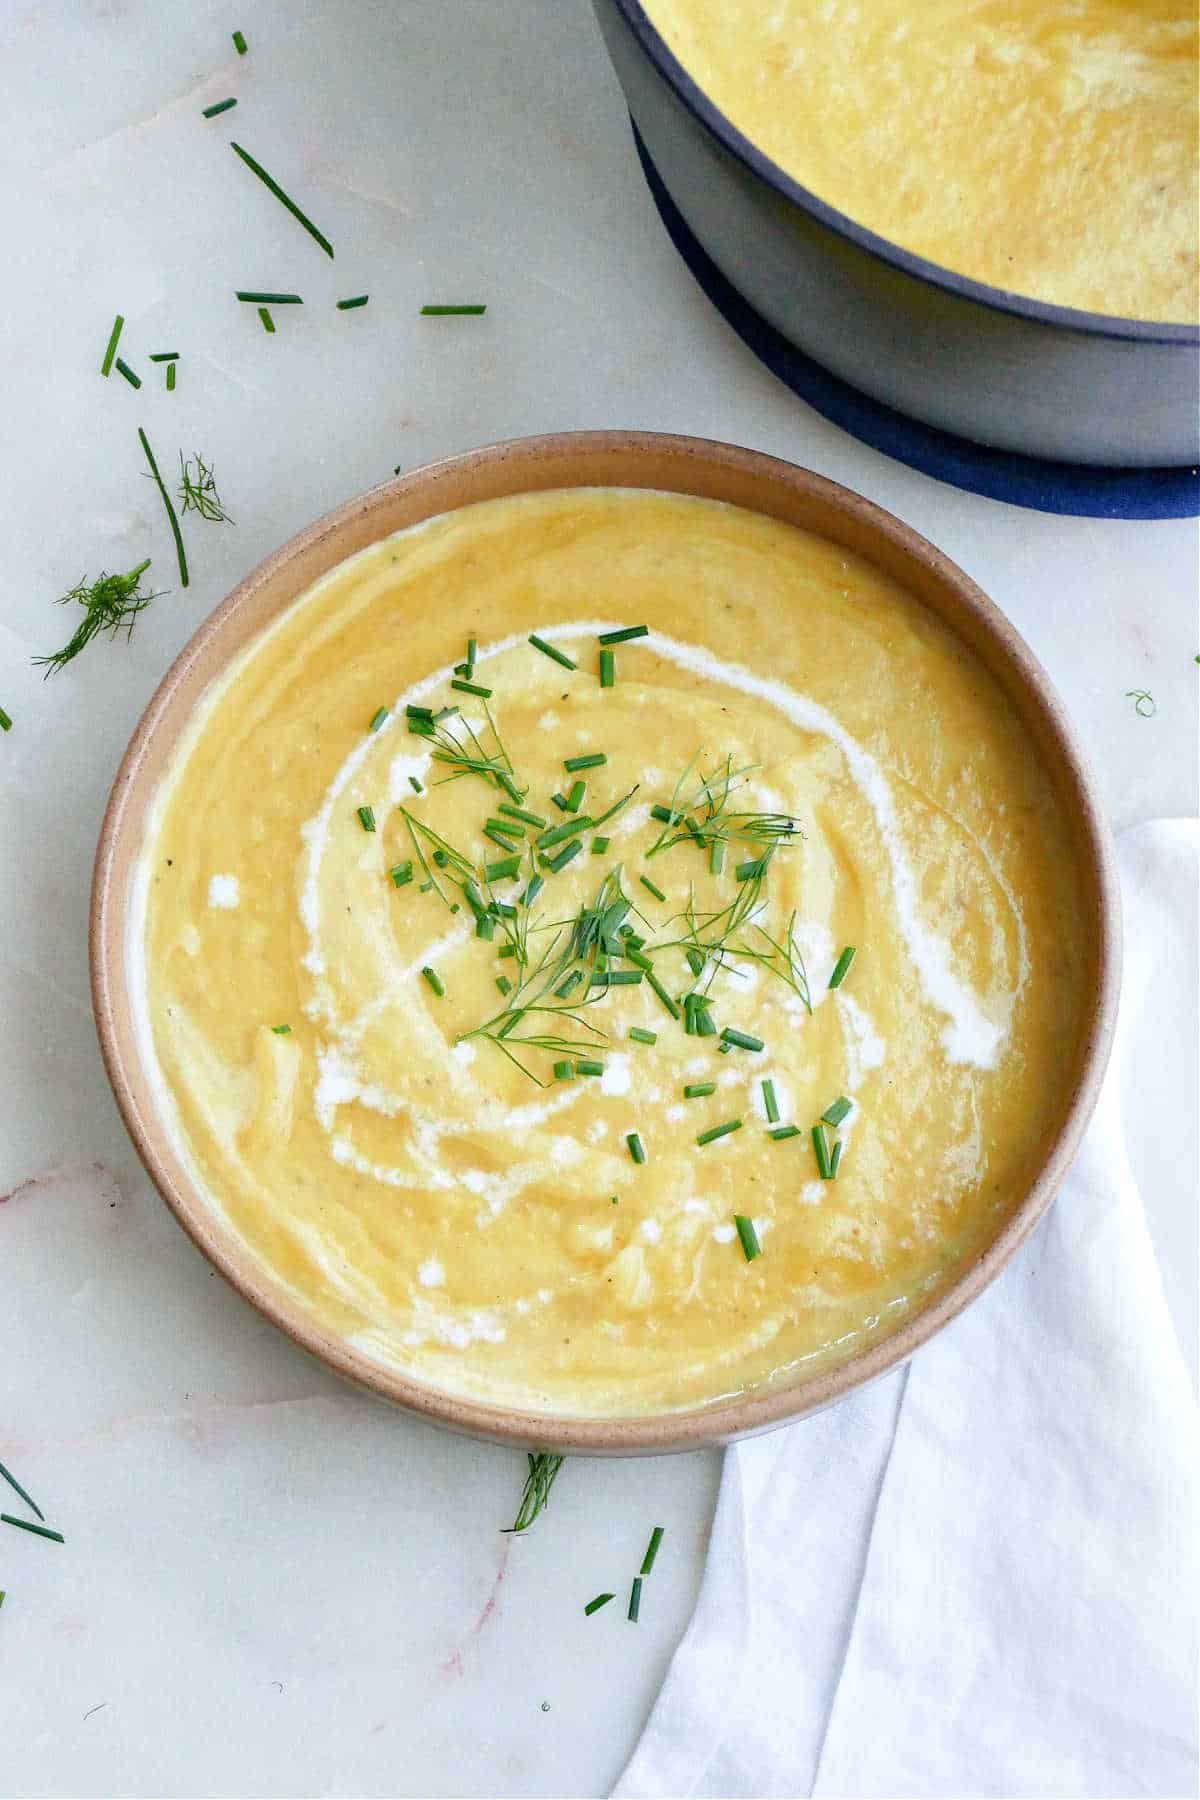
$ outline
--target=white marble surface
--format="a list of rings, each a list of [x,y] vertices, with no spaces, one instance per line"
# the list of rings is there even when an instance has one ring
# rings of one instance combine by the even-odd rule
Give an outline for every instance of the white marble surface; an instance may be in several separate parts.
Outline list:
[[[691,431],[745,442],[810,465],[867,493],[933,537],[999,600],[1051,670],[1091,751],[1114,825],[1196,809],[1196,535],[1193,525],[1098,523],[1025,514],[942,487],[860,447],[791,398],[736,341],[679,265],[643,189],[618,92],[584,0],[190,0],[11,0],[0,27],[6,175],[6,327],[1,337],[8,576],[0,625],[0,700],[16,721],[0,748],[0,1451],[68,1537],[61,1549],[5,1529],[0,1546],[0,1791],[8,1794],[595,1795],[606,1792],[644,1717],[694,1596],[717,1474],[716,1456],[568,1466],[547,1514],[526,1541],[501,1539],[522,1480],[519,1456],[447,1438],[344,1390],[280,1339],[212,1275],[155,1199],[125,1140],[94,1048],[84,942],[90,861],[108,785],[127,737],[169,659],[237,578],[314,515],[393,472],[475,443],[551,428],[627,425]],[[1145,1067],[1147,1133],[1134,1146],[1184,1341],[1195,1343],[1194,1045],[1169,1043]],[[85,571],[129,567],[149,553],[162,596],[128,645],[102,644],[44,686],[28,655],[61,643],[68,621],[50,602]],[[163,515],[138,458],[139,422],[169,469],[181,448],[212,458],[237,527],[191,530],[192,587],[179,591]],[[640,1627],[579,1609],[591,1592],[624,1583],[654,1521],[669,1529]],[[261,156],[336,242],[332,265],[232,157],[230,135]],[[280,314],[274,339],[231,296],[238,285],[302,290],[308,305]],[[112,314],[128,316],[121,350],[148,378],[140,393],[97,372]],[[486,299],[485,321],[419,321],[423,300]],[[179,391],[169,396],[145,357],[158,347],[182,351]],[[199,108],[231,92],[237,111],[206,124]],[[1125,691],[1152,691],[1157,716],[1140,720]],[[333,299],[366,289],[367,310],[338,315]],[[239,61],[228,36],[238,24],[252,47]]]

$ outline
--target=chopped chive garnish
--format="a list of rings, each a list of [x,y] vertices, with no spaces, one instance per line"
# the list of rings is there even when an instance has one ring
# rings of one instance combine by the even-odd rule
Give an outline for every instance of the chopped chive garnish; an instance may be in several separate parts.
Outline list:
[[[521,904],[527,907],[531,906],[534,900],[544,885],[544,878],[539,874],[534,874],[528,884],[521,898]]]
[[[648,984],[672,1017],[678,1020],[680,1016],[680,1008],[658,978],[652,973],[648,973],[647,978]]]
[[[176,363],[172,362],[168,364],[166,371],[166,387],[167,391],[174,391],[176,387]]]
[[[485,915],[488,909],[481,893],[473,880],[467,880],[463,885],[464,897],[473,913],[477,919]]]
[[[650,807],[650,816],[660,822],[672,825],[676,823],[679,816],[668,807],[660,803],[656,803]]]
[[[9,731],[12,729],[12,719],[2,707],[0,707],[0,730]]]
[[[118,356],[115,360],[114,366],[121,375],[137,390],[142,384],[141,377],[136,374],[122,358]]]
[[[420,308],[422,316],[477,316],[486,313],[486,304],[426,304]]]
[[[495,919],[489,912],[476,916],[476,937],[489,942],[494,939],[495,931]]]
[[[376,831],[376,823],[373,809],[368,805],[361,805],[355,810],[364,831],[372,833]]]
[[[623,628],[598,635],[598,642],[602,645],[612,645],[629,641],[649,635],[649,627],[644,624],[636,626]]]
[[[830,1179],[836,1178],[842,1154],[842,1141],[838,1140],[833,1147],[830,1159]]]
[[[686,958],[694,976],[698,977],[702,974],[706,960],[704,954],[696,949],[689,949],[685,952]]]
[[[386,721],[389,716],[389,708],[381,706],[373,716],[369,724],[369,730],[373,733],[378,731]]]
[[[489,829],[499,832],[510,839],[515,843],[524,837],[524,828],[519,824],[515,824],[509,817],[490,816],[485,823],[485,829]]]
[[[606,836],[601,835],[593,837],[590,848],[593,855],[602,855],[606,853],[609,847],[611,840]]]
[[[495,978],[495,984],[502,996],[506,996],[512,991],[512,983],[507,976],[502,974]]]
[[[26,1503],[36,1514],[39,1520],[44,1520],[45,1515],[34,1500],[5,1466],[0,1462],[0,1475],[8,1484]]]
[[[512,850],[517,840],[514,836],[502,832],[490,826],[485,826],[482,834],[503,850]]]
[[[564,668],[571,670],[577,669],[577,663],[566,654],[535,634],[531,634],[527,642]]]
[[[628,1037],[632,1040],[643,1044],[652,1045],[657,1042],[657,1032],[635,1026],[629,1028]]]
[[[584,1610],[586,1616],[590,1616],[611,1601],[615,1596],[611,1591],[596,1595],[590,1602],[585,1605]]]
[[[413,864],[411,860],[407,860],[392,867],[389,872],[391,881],[395,887],[399,888],[413,881]]]
[[[780,1115],[773,1080],[768,1078],[762,1082],[761,1088],[767,1122],[773,1124],[777,1123]]]
[[[123,315],[117,314],[114,321],[102,363],[101,374],[106,377],[110,375],[116,353],[117,346],[125,320]]]
[[[406,717],[425,719],[432,721],[433,717],[433,709],[410,703],[405,706]]]
[[[718,839],[712,842],[709,855],[710,872],[714,874],[720,874],[723,870],[725,858],[725,841]]]
[[[735,872],[735,877],[738,882],[743,882],[754,879],[762,872],[763,867],[762,858],[754,858],[736,865]]]
[[[764,1041],[752,1035],[731,1027],[727,1027],[722,1030],[721,1035],[723,1042],[750,1051],[761,1052],[765,1047]]]
[[[555,997],[566,998],[580,985],[584,978],[582,970],[573,970],[555,991]]]
[[[50,1540],[60,1543],[65,1542],[62,1534],[44,1525],[40,1525],[5,1513],[0,1513],[0,1520],[11,1525]]]
[[[203,109],[202,116],[206,119],[211,119],[237,106],[237,99],[231,97]]]
[[[433,991],[439,997],[444,997],[445,987],[440,977],[432,967],[424,966],[420,972]]]
[[[493,862],[485,864],[484,872],[487,880],[491,882],[509,878],[518,874],[520,867],[520,856],[509,856]]]
[[[577,855],[582,851],[582,845],[578,838],[575,838],[553,858],[542,858],[543,865],[550,873],[557,873]]]
[[[502,814],[539,828],[544,828],[547,823],[546,819],[532,812],[510,803],[500,803],[498,810]]]
[[[247,54],[247,45],[245,37],[240,29],[232,32],[232,40],[239,56]]]
[[[609,689],[615,685],[615,657],[613,651],[609,649],[601,649],[599,659],[599,680],[602,688]]]
[[[573,784],[566,797],[568,809],[573,812],[578,812],[586,793],[586,782],[580,777]]]
[[[640,1601],[642,1586],[642,1580],[640,1576],[633,1579],[627,1615],[627,1619],[632,1622],[637,1622],[639,1617]]]
[[[369,296],[364,294],[337,301],[336,306],[338,310],[351,310],[360,308],[368,304]]]
[[[832,1180],[832,1168],[828,1143],[824,1125],[818,1122],[811,1128],[811,1137],[821,1180]]]
[[[272,1033],[276,1035],[289,1035],[292,1029],[290,1024],[285,1023],[277,1025],[271,1027]]]
[[[149,442],[143,429],[139,426],[138,435],[153,478],[158,488],[167,512],[175,543],[181,586],[186,589],[189,584],[187,561],[178,520],[174,506],[163,482]]]
[[[578,1075],[592,1077],[601,1077],[605,1071],[603,1062],[592,1059],[576,1059],[575,1068]]]
[[[636,1131],[626,1134],[626,1141],[630,1156],[633,1162],[640,1166],[646,1162],[646,1153],[640,1136]]]
[[[665,1528],[658,1526],[654,1526],[639,1573],[643,1577],[651,1573],[663,1538],[665,1534]]]
[[[769,1137],[776,1141],[780,1141],[801,1135],[800,1128],[793,1124],[772,1128],[768,1133]]]
[[[491,698],[493,693],[491,688],[460,678],[453,678],[450,684],[451,688],[457,691],[468,693],[484,699]]]
[[[698,1135],[696,1141],[698,1145],[703,1146],[717,1140],[742,1128],[742,1119],[735,1119],[723,1123],[707,1130]]]
[[[638,967],[632,970],[607,970],[594,972],[590,978],[590,985],[594,987],[631,986],[640,984],[644,978],[644,971]]]
[[[844,980],[855,957],[856,951],[855,946],[846,946],[842,951],[829,978],[828,988],[832,990],[838,988]]]
[[[302,296],[295,293],[235,290],[236,297],[240,302],[253,304],[261,306],[303,304]]]
[[[684,1097],[690,1099],[711,1096],[716,1090],[717,1083],[709,1081],[686,1084],[683,1089]]]
[[[644,874],[639,877],[641,885],[647,889],[653,896],[661,902],[665,902],[666,896],[664,892]]]
[[[431,891],[434,886],[432,879],[428,879],[419,885],[418,892],[425,893]]]
[[[568,1059],[553,1063],[553,1074],[557,1080],[573,1080],[575,1076],[574,1064]]]
[[[547,849],[592,827],[593,821],[587,814],[580,814],[566,822],[543,833],[538,840],[538,850]]]
[[[746,1261],[750,1262],[761,1254],[761,1247],[752,1219],[743,1215],[734,1215],[734,1222]]]
[[[841,1096],[822,1113],[821,1118],[824,1123],[834,1128],[840,1125],[852,1109],[852,1102],[845,1096]]]
[[[567,801],[565,796],[557,792],[551,795],[551,801],[560,811],[565,812],[568,810]]]
[[[563,766],[568,773],[576,773],[585,770],[603,766],[607,763],[607,754],[601,752],[580,755],[564,759]]]
[[[501,947],[498,952],[498,956],[502,959],[515,957],[517,953],[517,948],[515,944],[509,943]]]
[[[285,192],[274,179],[244,148],[231,139],[230,147],[243,162],[265,185],[332,259],[334,255],[333,246],[307,216]]]
[[[410,785],[415,793],[419,795],[425,791],[422,784],[417,777],[410,775],[408,778]]]

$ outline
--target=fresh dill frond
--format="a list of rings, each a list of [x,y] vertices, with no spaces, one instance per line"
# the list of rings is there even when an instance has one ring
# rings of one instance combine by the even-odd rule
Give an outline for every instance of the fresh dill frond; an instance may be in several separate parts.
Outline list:
[[[665,827],[647,853],[647,860],[681,842],[692,842],[708,852],[717,844],[745,843],[773,850],[800,832],[798,822],[788,814],[730,809],[730,798],[739,788],[758,767],[752,764],[734,768],[731,756],[693,787],[686,786],[702,755],[698,751],[690,760],[675,785],[669,806],[657,806],[652,814],[663,822]]]
[[[97,634],[106,633],[113,637],[123,630],[127,638],[131,635],[137,615],[159,595],[155,592],[143,593],[140,585],[143,574],[150,566],[150,559],[146,559],[126,574],[103,572],[97,580],[89,583],[85,576],[56,602],[63,605],[78,604],[84,609],[84,615],[67,643],[58,652],[33,658],[35,665],[44,667],[48,676],[74,659]]]
[[[202,518],[210,522],[234,522],[225,509],[216,486],[213,466],[206,463],[199,453],[187,459],[179,451],[181,478],[178,496],[182,513],[195,510]]]
[[[512,1533],[521,1533],[527,1530],[547,1506],[552,1488],[564,1460],[562,1456],[546,1452],[527,1454],[528,1472],[518,1512],[513,1526],[507,1529]]]
[[[435,716],[419,733],[433,745],[432,760],[451,771],[442,778],[443,783],[474,774],[490,782],[515,804],[520,805],[528,792],[528,784],[522,786],[516,777],[514,765],[504,745],[486,700],[483,705],[492,747],[486,746],[467,719],[458,715],[465,737],[456,735],[449,723]]]

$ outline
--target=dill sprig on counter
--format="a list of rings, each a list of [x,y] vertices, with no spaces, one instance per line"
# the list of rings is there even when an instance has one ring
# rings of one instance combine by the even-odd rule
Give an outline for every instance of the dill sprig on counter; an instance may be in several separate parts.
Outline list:
[[[141,578],[150,565],[150,559],[146,559],[128,573],[103,573],[91,584],[84,578],[58,600],[57,604],[66,605],[76,603],[83,607],[84,615],[66,644],[56,653],[33,658],[35,665],[45,667],[47,676],[73,660],[95,636],[107,632],[111,637],[123,630],[128,638],[131,634],[137,615],[162,592],[142,593]]]
[[[227,512],[217,490],[213,466],[207,463],[198,452],[186,460],[181,450],[179,454],[181,477],[178,497],[182,512],[194,511],[209,522],[234,522]]]
[[[512,1526],[506,1529],[509,1533],[520,1534],[528,1529],[548,1504],[552,1487],[564,1461],[562,1456],[547,1452],[527,1454],[528,1472],[517,1515]]]

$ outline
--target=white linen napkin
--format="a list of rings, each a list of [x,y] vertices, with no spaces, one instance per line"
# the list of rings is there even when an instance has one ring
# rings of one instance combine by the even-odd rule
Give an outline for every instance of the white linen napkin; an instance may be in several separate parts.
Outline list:
[[[1196,1793],[1196,1413],[1124,1143],[1123,1127],[1170,1131],[1170,1117],[1123,1118],[1139,1007],[1153,1005],[1165,1028],[1195,1033],[1197,832],[1193,821],[1142,826],[1121,841],[1127,965],[1117,1045],[1101,1101],[1078,1159],[1050,1215],[995,1286],[905,1368],[812,1420],[728,1450],[700,1600],[643,1735],[614,1792],[619,1796],[1054,1796],[1182,1796]]]

